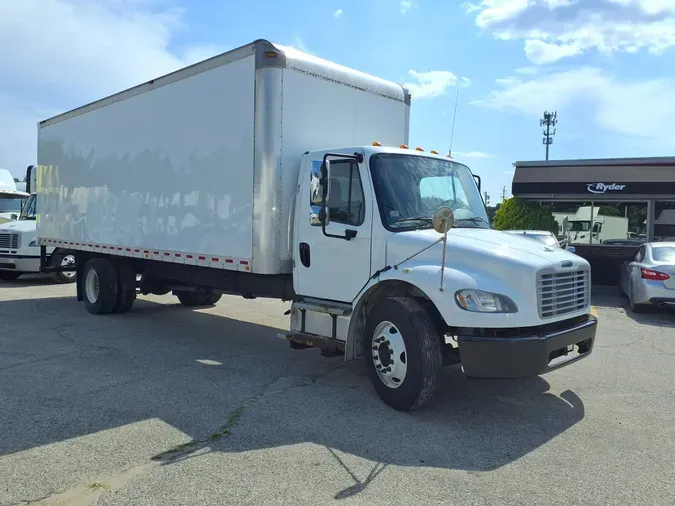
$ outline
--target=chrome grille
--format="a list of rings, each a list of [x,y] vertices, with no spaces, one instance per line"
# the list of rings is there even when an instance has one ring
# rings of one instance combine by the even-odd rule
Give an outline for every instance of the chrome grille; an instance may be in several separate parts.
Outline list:
[[[13,233],[0,233],[0,248],[9,249],[18,249],[20,246],[20,235]]]
[[[545,319],[582,310],[590,304],[590,274],[588,270],[578,270],[566,272],[540,273],[537,280],[538,308],[540,318]]]

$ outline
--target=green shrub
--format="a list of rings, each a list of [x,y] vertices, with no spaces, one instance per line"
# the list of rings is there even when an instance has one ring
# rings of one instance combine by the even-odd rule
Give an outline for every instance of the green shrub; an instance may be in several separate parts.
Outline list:
[[[549,208],[534,202],[521,201],[516,198],[511,198],[504,201],[495,214],[493,225],[497,230],[547,230],[557,235],[559,227]]]

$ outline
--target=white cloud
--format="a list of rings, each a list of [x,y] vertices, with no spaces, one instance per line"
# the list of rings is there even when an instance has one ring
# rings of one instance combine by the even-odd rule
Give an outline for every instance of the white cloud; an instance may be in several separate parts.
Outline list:
[[[494,158],[494,155],[489,153],[477,151],[471,151],[465,152],[457,151],[453,152],[453,156],[459,158],[482,159],[489,159]]]
[[[178,47],[176,51],[169,50],[176,34],[189,30],[183,21],[183,11],[156,0],[0,0],[0,112],[0,165],[20,174],[28,164],[35,163],[37,121],[170,72],[187,65],[222,52],[226,49],[213,45]]]
[[[583,106],[591,112],[597,125],[605,130],[626,136],[650,140],[658,145],[671,148],[675,147],[675,124],[671,121],[675,114],[675,79],[657,79],[645,81],[622,81],[595,68],[586,67],[533,78],[529,80],[513,77],[497,80],[498,88],[483,100],[474,100],[471,104],[494,109],[519,112],[534,118],[540,116],[545,109],[565,110],[574,105]]]
[[[334,18],[339,19],[343,14],[343,10],[340,8],[334,12],[333,15]]]
[[[399,9],[402,14],[406,14],[408,11],[417,6],[417,2],[414,0],[400,0],[399,5]]]
[[[503,40],[524,40],[526,55],[534,63],[545,64],[581,54],[592,49],[605,53],[648,51],[657,55],[675,45],[675,1],[670,0],[481,0],[470,4],[465,4],[465,10],[475,17],[475,22],[478,27]]]
[[[436,71],[420,72],[413,70],[409,70],[409,75],[416,81],[403,84],[409,90],[413,98],[426,98],[439,96],[445,94],[449,88],[456,86],[468,86],[471,81],[467,78],[463,77],[459,79],[451,72],[447,71]]]

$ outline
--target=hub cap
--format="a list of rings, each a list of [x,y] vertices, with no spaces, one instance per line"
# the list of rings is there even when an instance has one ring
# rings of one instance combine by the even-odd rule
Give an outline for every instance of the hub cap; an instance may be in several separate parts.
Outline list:
[[[97,274],[94,270],[89,270],[86,276],[85,283],[85,291],[87,298],[89,302],[94,303],[98,300],[99,294],[99,278]]]
[[[377,327],[372,337],[372,359],[379,378],[388,388],[397,388],[402,384],[405,378],[407,370],[407,361],[406,348],[401,333],[393,323],[386,321],[382,321]]]
[[[67,266],[70,267],[74,267],[75,263],[75,259],[74,255],[67,255],[65,256],[64,256],[61,262],[61,266],[63,267]],[[76,272],[74,271],[62,271],[63,275],[69,278],[75,276]]]

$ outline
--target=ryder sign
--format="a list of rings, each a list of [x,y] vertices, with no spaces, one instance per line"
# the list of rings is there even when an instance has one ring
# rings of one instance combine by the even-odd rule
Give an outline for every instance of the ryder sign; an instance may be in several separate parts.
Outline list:
[[[595,194],[604,194],[607,192],[612,192],[623,191],[627,185],[623,184],[619,184],[613,183],[609,184],[603,183],[592,183],[587,185],[588,192]]]

